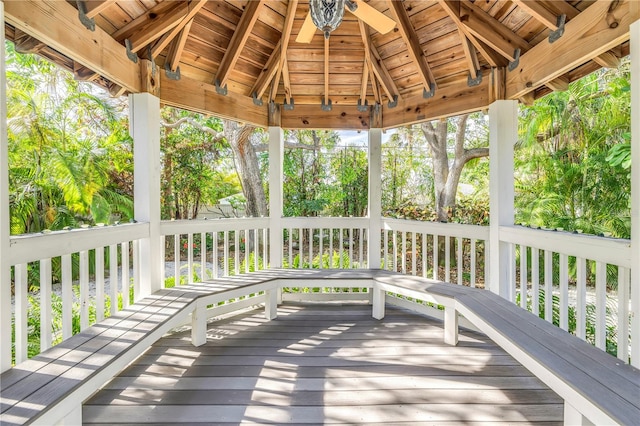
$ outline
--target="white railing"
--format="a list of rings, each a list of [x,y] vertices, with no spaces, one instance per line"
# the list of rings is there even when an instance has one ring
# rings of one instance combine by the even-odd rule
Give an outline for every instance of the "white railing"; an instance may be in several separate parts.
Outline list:
[[[385,269],[459,284],[473,287],[484,286],[485,278],[488,274],[488,251],[489,227],[448,223],[426,222],[383,218],[383,265]]]
[[[29,300],[37,301],[40,308],[38,325],[39,345],[42,350],[116,311],[120,302],[125,308],[130,301],[129,292],[139,295],[138,240],[149,236],[149,224],[141,223],[11,237],[10,259],[15,285],[15,345],[17,362],[25,360],[28,354]],[[640,330],[630,330],[630,241],[511,226],[500,228],[500,240],[509,244],[512,257],[510,263],[509,298],[514,302],[603,349],[615,342],[619,359],[628,362],[630,341],[640,338]],[[269,268],[270,223],[268,217],[180,221],[163,221],[160,227],[165,265],[164,286],[188,283]],[[383,218],[381,233],[381,259],[383,268],[472,287],[485,287],[489,264],[489,227]],[[365,218],[282,218],[282,261],[285,268],[367,268],[369,219]],[[316,299],[327,300],[334,298],[333,293],[354,293],[351,298],[369,298],[368,292],[358,288],[293,288],[286,291],[299,299],[310,298],[311,293],[321,293]],[[74,312],[78,319],[74,328]]]
[[[165,286],[170,286],[201,281],[263,269],[268,266],[269,218],[239,218],[237,219],[189,220],[181,221],[162,221],[160,228],[161,235],[165,237],[164,256],[165,264],[172,264],[172,271],[166,270],[164,278]]]
[[[368,267],[367,258],[368,243],[367,238],[369,219],[364,217],[288,217],[282,219],[283,233],[283,264],[284,268],[303,269],[317,268],[319,269],[330,268],[347,269]]]
[[[640,338],[640,330],[635,330],[630,335],[630,274],[631,262],[630,241],[626,240],[583,235],[559,231],[536,230],[519,226],[500,227],[500,240],[509,244],[511,257],[510,280],[510,296],[512,301],[581,338],[592,342],[600,349],[613,351],[612,345],[617,345],[617,356],[625,362],[629,362],[629,349],[631,340]]]
[[[149,235],[149,225],[145,223],[132,224],[17,236],[11,237],[9,254],[15,286],[13,317],[15,328],[15,363],[27,360],[29,352],[29,331],[34,336],[39,336],[39,348],[34,348],[34,352],[42,351],[99,321],[118,311],[121,302],[123,308],[129,305],[132,290],[135,298],[139,294],[138,241]],[[38,312],[31,305],[38,305],[40,317],[32,318],[32,326],[38,330],[30,330],[28,313]],[[79,315],[79,328],[77,320],[73,315]]]

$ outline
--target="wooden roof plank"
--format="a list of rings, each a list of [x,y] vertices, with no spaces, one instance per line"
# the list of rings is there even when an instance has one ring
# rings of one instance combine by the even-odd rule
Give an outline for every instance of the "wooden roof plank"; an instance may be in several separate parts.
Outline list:
[[[178,8],[180,4],[173,2],[161,2],[141,15],[132,20],[111,34],[112,37],[118,41],[122,41],[127,38],[128,38],[148,24],[166,13]]]
[[[629,27],[631,23],[638,19],[637,12],[631,13],[629,2],[622,2],[610,11],[611,2],[596,2],[565,25],[564,35],[554,43],[540,43],[520,57],[519,64],[515,70],[507,73],[506,82],[507,98],[512,99],[517,99],[556,78],[583,64],[629,39]],[[617,23],[612,26],[611,22]]]
[[[408,15],[402,2],[388,0],[389,9],[397,23],[399,31],[407,46],[408,52],[413,61],[419,69],[420,76],[425,89],[428,93],[432,90],[432,86],[437,87],[435,79],[428,64],[423,50],[419,42],[415,31],[412,26]]]
[[[261,8],[265,0],[260,0],[256,1],[249,1],[234,32],[215,77],[215,82],[219,87],[224,87],[227,82],[228,78],[236,63],[246,42],[249,37],[258,17],[258,12]]]

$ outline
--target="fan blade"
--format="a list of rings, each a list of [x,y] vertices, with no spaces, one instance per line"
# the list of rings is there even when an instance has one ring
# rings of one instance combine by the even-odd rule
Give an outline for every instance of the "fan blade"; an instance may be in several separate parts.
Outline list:
[[[317,28],[313,22],[310,13],[308,13],[302,26],[296,38],[296,42],[301,43],[311,43],[312,39],[315,34]]]
[[[349,9],[354,15],[374,29],[380,33],[385,34],[391,31],[396,25],[395,21],[385,15],[363,1],[361,0],[352,0],[352,2],[356,7],[354,11],[350,6]]]

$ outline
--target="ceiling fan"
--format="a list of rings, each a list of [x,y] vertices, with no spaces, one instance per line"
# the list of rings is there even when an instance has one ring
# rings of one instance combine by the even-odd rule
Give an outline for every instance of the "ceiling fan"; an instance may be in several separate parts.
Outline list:
[[[393,20],[361,0],[309,0],[310,10],[296,39],[297,43],[310,43],[315,35],[316,29],[323,31],[325,39],[329,38],[331,32],[339,26],[343,19],[345,7],[358,18],[380,33],[385,34],[392,30],[396,24]]]

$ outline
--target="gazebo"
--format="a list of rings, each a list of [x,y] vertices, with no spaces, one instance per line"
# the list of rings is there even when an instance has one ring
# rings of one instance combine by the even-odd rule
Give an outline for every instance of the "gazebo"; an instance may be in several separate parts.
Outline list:
[[[410,322],[406,309],[436,318],[428,327],[444,327],[444,342],[458,344],[458,325],[470,328],[459,339],[470,345],[493,342],[559,395],[552,410],[564,406],[559,420],[567,424],[635,423],[640,419],[640,166],[640,118],[640,2],[633,0],[605,1],[461,0],[414,1],[378,0],[309,1],[303,0],[82,0],[74,1],[0,1],[0,13],[5,23],[1,38],[14,42],[18,52],[35,53],[108,90],[114,96],[129,95],[130,131],[134,141],[135,223],[32,235],[10,236],[5,73],[4,59],[0,60],[0,113],[3,117],[0,150],[0,352],[3,423],[76,424],[83,421],[110,422],[109,414],[82,419],[82,404],[168,332],[188,322],[197,348],[220,335],[262,323],[248,308],[265,304],[265,319],[304,314],[304,305],[286,305],[294,301],[363,301],[373,304],[373,318],[383,320],[386,306],[395,322]],[[631,241],[535,229],[514,225],[514,145],[517,139],[519,101],[526,104],[603,67],[616,67],[625,55],[631,55],[632,145]],[[160,105],[167,105],[269,129],[269,217],[188,221],[160,221]],[[384,130],[486,109],[490,122],[490,227],[387,219],[381,213],[381,143]],[[283,129],[346,129],[367,132],[369,164],[368,215],[362,218],[283,218]],[[27,264],[40,265],[41,355],[27,361]],[[606,354],[606,269],[618,268],[617,358]],[[349,252],[342,271],[292,269],[294,238],[300,238],[297,255],[311,260],[320,253]],[[51,263],[59,257],[62,267],[62,342],[53,347]],[[596,349],[585,342],[587,264],[595,264]],[[309,417],[308,422],[392,422],[395,418],[380,411],[341,411],[341,416]],[[180,239],[187,238],[187,285],[165,290],[165,259],[171,254],[175,262],[175,283],[180,283]],[[71,336],[72,256],[78,257],[82,333]],[[89,345],[119,327],[141,333],[128,339],[123,348]],[[112,304],[111,317],[104,319],[105,295],[127,294],[131,281],[136,303]],[[220,417],[220,421],[302,421],[307,410],[286,417],[249,417]],[[576,283],[576,337],[569,336],[569,281]],[[542,293],[550,296],[555,287],[559,302],[559,329],[551,326],[552,298],[546,296],[543,308],[534,303]],[[179,423],[183,413],[166,407],[148,421]],[[194,239],[212,239],[212,251],[203,250],[198,267],[192,248]],[[352,309],[318,304],[317,320]],[[337,333],[358,325],[343,317],[323,332]],[[215,265],[205,283],[192,283],[197,267],[203,276],[208,258]],[[457,422],[464,417],[421,417],[418,411],[411,421]],[[444,244],[444,274],[437,268],[441,240]],[[412,404],[410,392],[401,393],[395,405]],[[110,398],[98,393],[87,413]],[[147,314],[162,301],[162,320]],[[324,407],[340,404],[336,395],[321,400]],[[96,324],[89,323],[89,306],[97,308]],[[241,316],[212,323],[206,321],[240,312]],[[89,297],[89,279],[96,281],[96,297]],[[104,291],[105,278],[122,283]],[[575,276],[569,275],[569,258],[577,264]],[[480,273],[486,289],[474,289]],[[558,258],[559,271],[554,279],[553,261]],[[239,251],[241,239],[254,243]],[[165,253],[170,240],[176,252]],[[137,326],[123,325],[135,317]],[[214,408],[201,411],[216,417]],[[547,320],[537,320],[541,308]],[[516,416],[505,421],[528,421]]]

